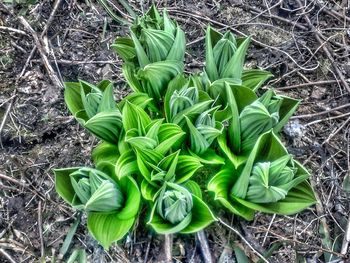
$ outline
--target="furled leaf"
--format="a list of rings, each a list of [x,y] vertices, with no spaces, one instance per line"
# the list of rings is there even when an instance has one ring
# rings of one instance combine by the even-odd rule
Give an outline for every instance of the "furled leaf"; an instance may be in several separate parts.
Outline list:
[[[251,89],[254,91],[257,91],[269,78],[273,77],[273,73],[272,75],[269,71],[266,71],[258,69],[250,69],[252,70],[247,70],[243,71],[242,76],[242,85]]]

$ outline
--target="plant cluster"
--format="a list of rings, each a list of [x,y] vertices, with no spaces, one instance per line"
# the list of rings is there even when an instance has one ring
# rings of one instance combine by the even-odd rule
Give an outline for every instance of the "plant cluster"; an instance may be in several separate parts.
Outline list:
[[[169,18],[166,9],[161,15],[154,6],[145,15],[136,19],[130,30],[130,37],[118,37],[112,47],[123,60],[123,74],[132,92],[117,103],[113,97],[113,83],[105,80],[95,85],[82,81],[65,83],[65,100],[68,108],[80,124],[101,140],[92,153],[92,158],[95,168],[78,167],[55,170],[56,190],[61,197],[76,209],[84,210],[87,214],[87,225],[91,234],[106,248],[113,242],[121,239],[132,227],[139,213],[141,204],[149,207],[149,224],[159,234],[182,233],[194,233],[204,228],[217,219],[205,200],[202,193],[206,189],[213,193],[214,198],[230,211],[248,220],[252,220],[256,211],[280,214],[294,214],[315,203],[314,194],[307,180],[309,174],[303,166],[291,156],[283,145],[278,134],[298,106],[298,100],[276,94],[274,90],[268,89],[261,95],[260,87],[272,76],[269,72],[258,69],[244,69],[244,61],[251,38],[236,38],[230,31],[223,34],[208,26],[206,33],[205,67],[200,74],[184,75],[185,34],[177,23]]]

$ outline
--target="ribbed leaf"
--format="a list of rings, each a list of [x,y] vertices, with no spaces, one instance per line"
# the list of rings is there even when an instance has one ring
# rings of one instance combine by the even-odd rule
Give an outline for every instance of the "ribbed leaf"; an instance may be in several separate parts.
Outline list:
[[[163,155],[167,152],[172,148],[176,151],[180,146],[183,141],[185,133],[178,125],[170,123],[166,123],[161,125],[160,129],[158,134],[159,144],[154,150]]]
[[[56,191],[68,204],[72,205],[73,203],[74,196],[75,194],[74,189],[71,183],[70,174],[78,170],[80,168],[78,167],[73,167],[71,168],[55,169],[53,170],[55,175],[55,187]]]
[[[182,186],[183,186],[187,189],[188,189],[191,194],[196,196],[201,199],[202,199],[202,192],[200,187],[196,182],[192,180],[188,180],[188,181],[182,184]]]
[[[246,197],[249,181],[253,166],[256,161],[263,160],[268,160],[272,161],[277,159],[287,154],[287,151],[281,142],[274,133],[271,131],[267,132],[260,136],[249,156],[242,172],[240,176],[232,189],[232,195],[243,199]]]
[[[124,77],[126,81],[130,87],[134,92],[145,92],[139,80],[136,76],[136,71],[135,66],[131,63],[124,63],[122,67],[122,72]]]
[[[286,215],[291,215],[299,212],[316,203],[316,201],[313,195],[313,190],[307,182],[304,182],[289,191],[285,199],[279,201],[279,202],[267,204],[262,205],[249,202],[236,197],[233,198],[241,204],[252,209],[260,211],[267,213],[272,213]]]
[[[179,184],[184,182],[190,179],[197,170],[203,166],[198,159],[192,156],[186,155],[180,155],[178,161],[175,174],[176,174],[176,178],[175,182]]]
[[[177,26],[176,31],[176,35],[172,46],[167,56],[166,60],[174,60],[178,61],[183,62],[185,53],[185,49],[186,45],[185,35],[183,31],[179,26]]]
[[[181,127],[185,124],[186,120],[185,121],[185,116],[186,116],[190,119],[192,119],[199,114],[204,111],[207,110],[210,105],[214,101],[203,101],[205,102],[200,102],[196,104],[191,107],[184,110],[180,112],[173,118],[172,122],[179,125]]]
[[[118,109],[116,107],[116,102],[114,101],[113,94],[113,83],[112,83],[109,81],[107,81],[108,85],[104,91],[98,108],[98,112],[109,111]]]
[[[124,130],[127,131],[131,129],[139,129],[139,123],[144,128],[151,123],[151,120],[147,113],[140,107],[127,101],[126,101],[125,105],[124,105],[122,113]]]
[[[241,129],[239,119],[239,112],[237,104],[236,99],[233,92],[231,87],[226,82],[225,86],[226,90],[227,102],[228,106],[231,111],[232,117],[231,117],[228,129],[229,140],[231,148],[236,152],[240,152],[241,148]]]
[[[123,238],[131,228],[134,222],[135,218],[134,217],[128,218],[130,219],[122,220],[118,219],[118,212],[108,214],[102,213],[89,213],[88,216],[88,223],[87,221],[88,228],[93,237],[107,250],[112,243],[117,241]]]
[[[118,146],[106,142],[102,142],[95,147],[92,152],[92,159],[95,165],[98,165],[98,163],[103,162],[108,162],[114,164],[115,164],[119,156],[119,153]]]
[[[138,167],[136,157],[133,151],[132,150],[128,150],[128,151],[123,152],[118,159],[115,166],[115,172],[116,176],[120,179],[126,176],[132,175],[138,173]]]
[[[249,88],[254,91],[257,91],[269,78],[273,77],[273,73],[272,75],[269,71],[266,71],[258,69],[250,69],[252,70],[247,70],[243,71],[242,76],[242,85]]]
[[[172,115],[171,117],[170,101],[172,96],[176,90],[179,90],[185,86],[188,85],[188,79],[185,78],[183,74],[180,74],[170,81],[164,98],[164,107],[165,115],[167,122],[171,122]]]
[[[143,198],[150,201],[154,201],[155,195],[157,194],[158,190],[158,188],[153,186],[154,185],[149,184],[147,180],[143,180],[141,184],[141,193]]]
[[[232,78],[241,79],[242,75],[244,62],[246,53],[250,42],[250,38],[248,37],[241,43],[236,51],[229,61],[225,66],[225,70],[223,72],[221,76],[223,78]]]
[[[135,35],[133,31],[130,31],[131,35],[135,48],[136,53],[140,67],[143,68],[150,63],[150,61],[146,53],[146,52],[142,46],[136,35]]]
[[[174,41],[174,38],[172,34],[165,31],[152,29],[147,29],[145,27],[142,31],[141,36],[144,39],[145,43],[146,52],[151,63],[165,60],[167,56],[169,51],[173,45]]]
[[[215,193],[215,200],[218,200],[219,202],[233,213],[239,215],[247,220],[252,220],[254,216],[254,210],[251,209],[239,203],[234,203],[230,202],[230,196],[229,198],[230,191],[234,183],[237,178],[237,173],[234,167],[228,166],[222,168],[220,172],[213,177],[208,184],[208,190]]]
[[[105,141],[113,144],[117,144],[119,139],[119,135],[121,131],[122,127],[121,113],[117,110],[111,111],[101,112],[97,114],[88,120],[85,124],[85,128],[87,129],[99,138]]]
[[[137,184],[135,180],[129,176],[125,176],[118,181],[119,184],[121,189],[122,190],[126,200],[125,199],[124,205],[120,210],[117,216],[119,220],[125,220],[134,217],[138,214],[140,205],[141,197],[140,191]]]
[[[80,84],[76,82],[65,82],[64,85],[65,88],[64,93],[65,102],[67,106],[71,113],[75,116],[80,112],[84,111],[84,106],[81,99],[81,91]],[[85,113],[83,114],[80,113],[80,117],[85,121],[89,120],[88,119],[88,117]]]
[[[205,71],[209,78],[212,82],[218,79],[219,79],[219,75],[215,62],[214,54],[213,53],[213,49],[216,43],[222,36],[220,33],[214,30],[209,26],[208,27],[206,33],[205,43],[206,47],[206,64]]]
[[[143,88],[146,93],[157,101],[164,95],[164,91],[171,79],[172,79],[179,74],[181,74],[183,70],[183,64],[181,61],[170,60],[166,61],[160,61],[149,64],[143,68],[139,70],[138,74],[138,78],[143,81]]]
[[[288,121],[289,119],[293,114],[296,110],[300,102],[300,100],[298,100],[283,96],[279,96],[284,99],[283,100],[279,111],[279,120],[278,124],[274,127],[274,132],[278,133]]]
[[[122,110],[127,100],[128,101],[135,105],[137,105],[143,109],[144,109],[148,106],[152,111],[157,111],[157,109],[153,101],[154,100],[147,95],[149,94],[138,92],[133,92],[129,94],[123,99],[123,100],[119,102],[119,106]]]
[[[141,150],[137,148],[136,149],[137,163],[139,170],[142,175],[149,183],[154,184],[151,179],[151,173],[152,167],[151,169],[150,164],[156,165],[160,162],[163,157],[162,155],[153,150],[143,149]]]
[[[227,63],[228,63],[231,57],[233,56],[237,49],[236,44],[236,42],[234,38],[230,32],[226,32],[222,38],[217,42],[213,49],[213,53],[216,65],[218,70],[219,76],[222,76],[222,72],[223,73]]]
[[[197,129],[188,118],[189,117],[185,116],[186,121],[189,128],[191,146],[191,150],[198,154],[200,154],[204,152],[208,149],[210,145],[209,143],[204,137]]]
[[[179,223],[175,225],[172,224],[163,219],[160,215],[156,213],[156,203],[155,203],[151,213],[151,217],[149,222],[148,222],[152,227],[158,234],[167,234],[178,233],[185,228],[191,223],[192,215],[192,213],[190,213]]]
[[[104,181],[96,190],[91,196],[85,205],[85,210],[88,211],[101,212],[118,210],[123,204],[124,198],[118,186],[116,188],[114,183],[109,181]]]
[[[115,50],[120,57],[126,62],[130,62],[134,60],[136,56],[136,51],[132,39],[123,37],[118,37],[115,41],[115,43],[111,45],[111,48]]]
[[[182,230],[179,232],[186,234],[198,232],[206,227],[216,220],[215,217],[208,206],[200,198],[195,195],[192,195],[193,200],[192,217],[190,224]]]
[[[225,159],[217,154],[213,149],[208,149],[207,151],[200,155],[198,155],[190,150],[189,149],[189,153],[197,159],[203,164],[216,165],[220,165],[225,164]]]

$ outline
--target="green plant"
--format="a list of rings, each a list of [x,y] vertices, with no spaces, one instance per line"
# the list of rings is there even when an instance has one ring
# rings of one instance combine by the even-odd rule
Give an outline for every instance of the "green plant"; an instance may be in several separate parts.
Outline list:
[[[255,211],[282,214],[296,213],[315,203],[313,191],[307,181],[309,174],[287,151],[278,135],[283,126],[296,109],[300,101],[276,94],[271,88],[260,97],[258,89],[272,74],[258,69],[245,70],[243,66],[250,39],[236,39],[229,31],[222,35],[208,26],[206,38],[206,65],[203,73],[188,76],[183,73],[183,62],[185,51],[185,37],[180,27],[163,12],[163,17],[153,6],[144,16],[136,19],[130,31],[131,37],[117,38],[113,47],[124,61],[123,74],[133,92],[117,104],[113,98],[113,84],[105,80],[95,86],[86,82],[65,83],[65,102],[80,124],[101,140],[91,154],[95,168],[69,168],[55,170],[57,192],[74,208],[84,210],[88,216],[88,227],[93,236],[106,248],[114,241],[121,239],[131,228],[138,213],[141,196],[149,208],[149,225],[159,234],[197,232],[217,220],[201,193],[205,188],[214,193],[216,199],[231,212],[249,220],[253,219]],[[202,183],[206,180],[199,176],[205,172],[210,178],[208,185]]]

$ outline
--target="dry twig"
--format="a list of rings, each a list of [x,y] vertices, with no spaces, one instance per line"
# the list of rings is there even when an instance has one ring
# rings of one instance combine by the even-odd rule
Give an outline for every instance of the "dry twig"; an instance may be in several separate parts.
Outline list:
[[[48,74],[52,82],[52,84],[60,88],[63,88],[63,85],[57,76],[52,67],[48,59],[44,48],[42,43],[39,38],[37,34],[27,21],[23,18],[25,17],[19,16],[19,20],[26,29],[30,32],[33,37],[34,41],[43,61],[43,63]]]
[[[45,254],[44,242],[43,238],[43,234],[42,229],[43,229],[42,222],[42,203],[43,202],[39,201],[38,206],[38,228],[40,240],[40,246],[41,258],[44,258]]]
[[[205,263],[213,263],[213,260],[210,251],[207,238],[205,234],[204,230],[202,230],[196,233],[196,238],[198,241],[200,245],[201,253],[202,251],[203,261]]]
[[[226,227],[230,229],[232,231],[244,241],[248,246],[263,262],[268,263],[270,262],[260,253],[248,242],[240,232],[231,226],[226,223],[220,218],[218,218],[218,221]]]
[[[305,11],[304,7],[300,1],[301,0],[296,0],[298,4],[303,11],[304,11],[303,15],[310,29],[314,32],[316,40],[317,40],[322,47],[322,49],[330,61],[334,69],[343,85],[350,94],[350,87],[347,82],[342,72],[341,72],[336,64],[332,54],[327,45],[328,44],[323,43],[322,39],[322,33],[318,30],[316,30],[316,29],[309,18],[307,14]]]
[[[167,263],[171,263],[172,261],[172,256],[173,238],[173,234],[168,234],[164,235],[164,246],[165,262]]]

